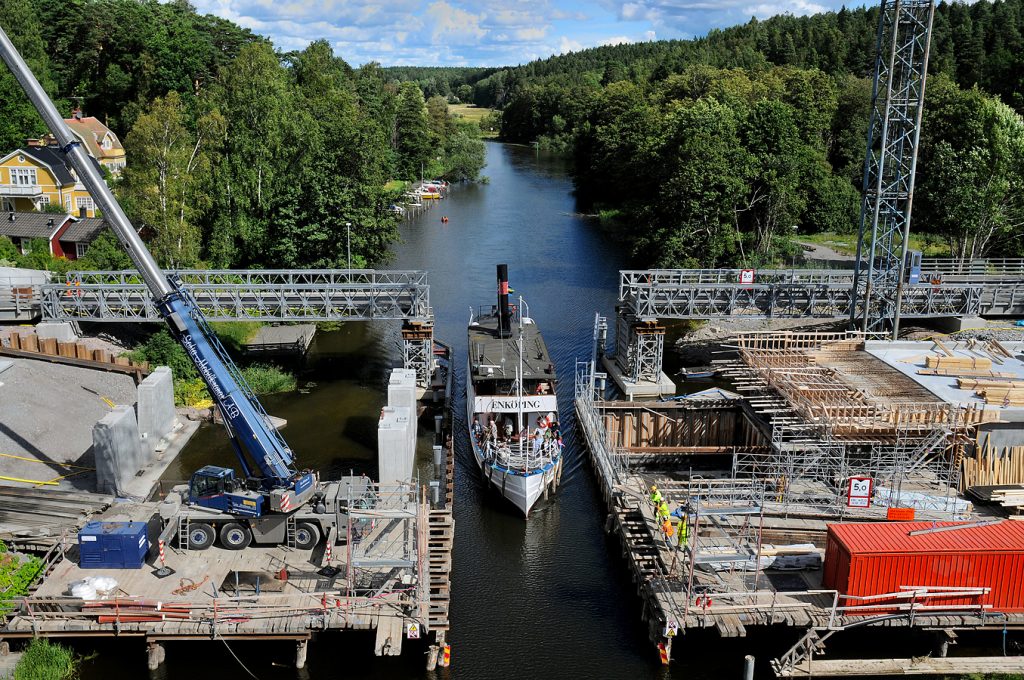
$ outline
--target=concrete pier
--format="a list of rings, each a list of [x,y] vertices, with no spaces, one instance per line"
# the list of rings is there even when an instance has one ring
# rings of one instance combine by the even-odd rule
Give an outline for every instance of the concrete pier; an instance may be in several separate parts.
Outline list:
[[[166,447],[166,438],[178,425],[174,402],[173,376],[169,367],[158,367],[146,378],[140,384],[138,388],[137,417],[139,430],[150,460],[157,451]]]
[[[127,486],[149,457],[144,451],[134,410],[129,406],[118,406],[97,422],[93,429],[93,444],[98,492],[122,496],[127,494]]]
[[[410,431],[414,441],[416,425],[413,411],[406,407],[395,407],[389,406],[382,409],[381,416],[378,426],[378,459],[380,483],[386,485],[408,480],[412,477],[415,449],[410,444]]]

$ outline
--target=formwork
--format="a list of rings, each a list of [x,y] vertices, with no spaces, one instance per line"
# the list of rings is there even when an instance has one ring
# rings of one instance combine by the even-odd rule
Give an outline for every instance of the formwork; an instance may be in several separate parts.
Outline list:
[[[952,407],[890,375],[863,352],[861,339],[854,334],[750,334],[735,340],[735,357],[717,363],[737,392],[709,400],[697,395],[665,402],[619,402],[603,399],[603,377],[592,362],[577,365],[576,406],[579,424],[610,513],[605,527],[619,538],[640,599],[650,638],[671,653],[672,639],[691,630],[712,628],[724,637],[743,637],[751,627],[786,626],[807,631],[800,644],[819,652],[819,633],[866,625],[947,630],[1024,626],[1024,614],[994,613],[984,600],[985,588],[963,587],[955,592],[965,604],[948,608],[949,588],[916,587],[885,594],[893,604],[893,614],[878,620],[860,613],[867,604],[858,596],[822,586],[822,564],[828,522],[883,522],[893,510],[914,513],[919,520],[942,521],[970,518],[975,509],[955,493],[960,460],[977,424],[992,418],[984,409]],[[665,535],[650,496],[653,484],[672,509],[686,514],[689,530],[686,542]],[[847,494],[850,477],[872,478],[876,493],[866,507],[851,505]],[[802,653],[782,657],[780,668],[793,667],[805,657]]]

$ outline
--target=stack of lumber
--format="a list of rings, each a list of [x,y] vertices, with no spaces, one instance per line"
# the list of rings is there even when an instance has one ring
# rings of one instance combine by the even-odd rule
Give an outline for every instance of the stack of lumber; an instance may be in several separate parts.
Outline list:
[[[1018,509],[1024,506],[1024,485],[1019,484],[1009,485],[977,486],[970,489],[970,494],[980,500],[997,503],[1006,508],[1013,508]]]
[[[992,367],[992,360],[984,357],[942,356],[928,356],[926,359],[926,367],[934,369],[961,370],[961,369],[974,370],[990,370]]]
[[[961,481],[961,489],[980,486],[1015,484],[1024,484],[1024,446],[1014,446],[997,449],[992,447],[990,441],[986,439],[986,446],[976,446],[974,459],[966,457],[962,460]]]
[[[1016,387],[996,386],[994,387],[985,387],[976,391],[977,395],[984,398],[986,404],[993,404],[1008,407],[1012,406],[1017,407],[1024,407],[1024,387]]]

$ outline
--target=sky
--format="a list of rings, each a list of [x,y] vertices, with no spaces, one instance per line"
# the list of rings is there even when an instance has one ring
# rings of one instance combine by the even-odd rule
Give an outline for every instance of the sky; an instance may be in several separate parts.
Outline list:
[[[298,51],[316,39],[328,39],[336,54],[355,67],[374,60],[384,65],[457,66],[513,66],[549,56],[602,45],[669,39],[686,39],[705,35],[709,30],[781,14],[803,15],[838,9],[845,3],[837,0],[556,0],[191,0],[199,12],[217,15],[271,38],[278,49]],[[864,3],[847,0],[848,7]]]

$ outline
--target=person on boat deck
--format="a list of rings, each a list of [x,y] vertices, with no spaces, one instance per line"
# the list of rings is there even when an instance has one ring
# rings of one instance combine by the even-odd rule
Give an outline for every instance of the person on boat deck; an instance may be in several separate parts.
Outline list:
[[[498,441],[498,427],[493,415],[491,415],[489,423],[489,437],[494,445],[496,445]]]
[[[506,420],[504,426],[504,436],[506,440],[511,440],[512,438],[514,428],[513,427],[512,423]]]
[[[536,428],[534,432],[534,450],[535,452],[539,451],[549,431],[547,420],[544,416],[538,416]]]
[[[472,430],[475,441],[479,444],[482,443],[483,429],[477,417],[474,415],[472,426]]]

